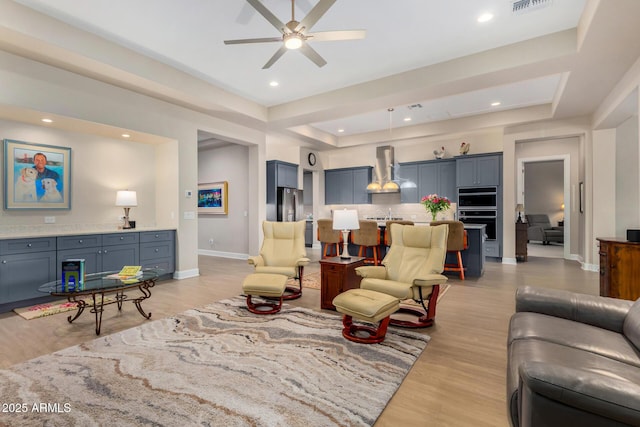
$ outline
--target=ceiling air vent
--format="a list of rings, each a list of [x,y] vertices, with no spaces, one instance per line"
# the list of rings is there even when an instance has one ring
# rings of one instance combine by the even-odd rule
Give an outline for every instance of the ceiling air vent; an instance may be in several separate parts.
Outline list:
[[[415,109],[419,109],[423,107],[421,104],[417,103],[418,104],[409,105],[408,107],[410,110]]]
[[[512,2],[512,12],[515,14],[522,14],[530,12],[551,5],[553,0],[517,0]]]

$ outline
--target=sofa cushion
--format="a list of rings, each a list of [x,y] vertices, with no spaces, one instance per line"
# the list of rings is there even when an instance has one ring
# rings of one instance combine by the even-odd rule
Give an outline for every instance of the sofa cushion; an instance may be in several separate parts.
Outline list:
[[[640,298],[632,305],[624,321],[623,326],[623,332],[626,337],[636,348],[636,349],[640,349]]]
[[[517,339],[512,341],[508,348],[507,385],[507,396],[510,416],[514,426],[519,425],[518,418],[518,402],[519,368],[526,362],[543,362],[550,365],[557,365],[572,368],[579,367],[581,371],[598,373],[620,381],[626,381],[636,384],[640,384],[640,369],[633,365],[625,363],[591,352],[548,341],[536,339]]]
[[[579,349],[604,356],[625,363],[640,367],[640,353],[625,336],[616,332],[561,318],[530,312],[520,312],[514,314],[510,321],[508,344],[516,340],[529,338],[547,341]],[[640,310],[637,316],[640,320]]]

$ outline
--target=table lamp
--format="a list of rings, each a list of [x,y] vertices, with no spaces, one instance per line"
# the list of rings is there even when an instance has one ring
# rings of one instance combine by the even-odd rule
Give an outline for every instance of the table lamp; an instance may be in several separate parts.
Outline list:
[[[516,208],[516,212],[518,212],[518,216],[517,223],[521,223],[523,222],[521,217],[521,213],[524,211],[524,205],[522,204],[517,204]]]
[[[349,259],[351,258],[348,251],[348,235],[350,230],[359,229],[358,210],[352,210],[344,209],[334,211],[333,218],[333,230],[342,230],[343,240],[343,250],[340,259]]]
[[[124,224],[123,229],[128,229],[132,228],[129,222],[129,212],[131,207],[137,206],[137,195],[135,191],[123,190],[117,191],[116,202],[116,206],[120,206],[124,208]]]

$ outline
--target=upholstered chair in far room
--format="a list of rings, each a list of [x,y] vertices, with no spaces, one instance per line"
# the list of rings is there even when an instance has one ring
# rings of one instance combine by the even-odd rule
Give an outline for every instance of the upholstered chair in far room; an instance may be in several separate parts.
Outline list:
[[[541,241],[544,245],[548,245],[551,242],[560,243],[564,242],[564,227],[553,227],[550,222],[548,215],[544,214],[527,214],[525,216],[528,224],[527,233],[528,240]]]
[[[386,224],[384,236],[384,244],[386,247],[390,247],[392,243],[392,240],[390,232],[390,224],[395,223],[403,225],[414,225],[414,221],[402,220],[390,220],[385,222],[387,223]]]
[[[372,254],[372,258],[366,258],[364,263],[372,263],[377,266],[381,260],[379,248],[380,242],[380,231],[376,220],[359,220],[359,229],[351,230],[351,242],[356,245],[359,245],[358,257],[366,257],[368,249],[371,248]]]
[[[463,263],[461,251],[462,251],[468,248],[468,242],[467,233],[464,229],[464,224],[460,221],[434,221],[429,224],[433,226],[444,224],[448,224],[449,228],[447,244],[447,252],[455,254],[456,258],[456,263],[446,263],[445,261],[444,271],[449,271],[458,272],[461,280],[465,280],[465,269]]]
[[[333,230],[333,220],[330,218],[326,219],[317,219],[317,237],[318,241],[324,244],[324,249],[322,254],[322,258],[325,258],[339,255],[339,248],[343,241],[341,230]]]
[[[302,295],[302,285],[304,266],[311,261],[307,257],[305,245],[305,234],[306,220],[294,222],[279,222],[263,221],[264,240],[259,255],[248,258],[248,263],[255,266],[255,273],[278,274],[297,279],[299,287],[287,287],[283,299],[296,299]]]
[[[383,261],[381,266],[365,266],[356,268],[356,273],[362,277],[360,288],[388,294],[396,298],[400,301],[411,300],[421,305],[421,308],[412,304],[401,304],[397,313],[412,314],[413,320],[391,316],[390,324],[398,326],[417,328],[431,326],[434,322],[436,311],[436,304],[441,285],[447,281],[447,277],[442,275],[445,262],[448,231],[448,225],[431,226],[415,226],[395,224],[391,224],[392,244]]]

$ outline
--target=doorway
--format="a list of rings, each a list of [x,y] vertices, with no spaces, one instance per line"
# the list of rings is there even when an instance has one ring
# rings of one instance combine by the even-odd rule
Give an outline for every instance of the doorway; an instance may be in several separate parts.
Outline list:
[[[570,156],[565,154],[539,157],[522,158],[518,159],[517,203],[524,205],[525,214],[547,214],[552,226],[560,229],[564,232],[563,245],[555,244],[544,245],[540,242],[530,240],[528,247],[529,256],[535,256],[570,259],[571,249],[571,212],[573,204],[571,186],[571,177]]]

